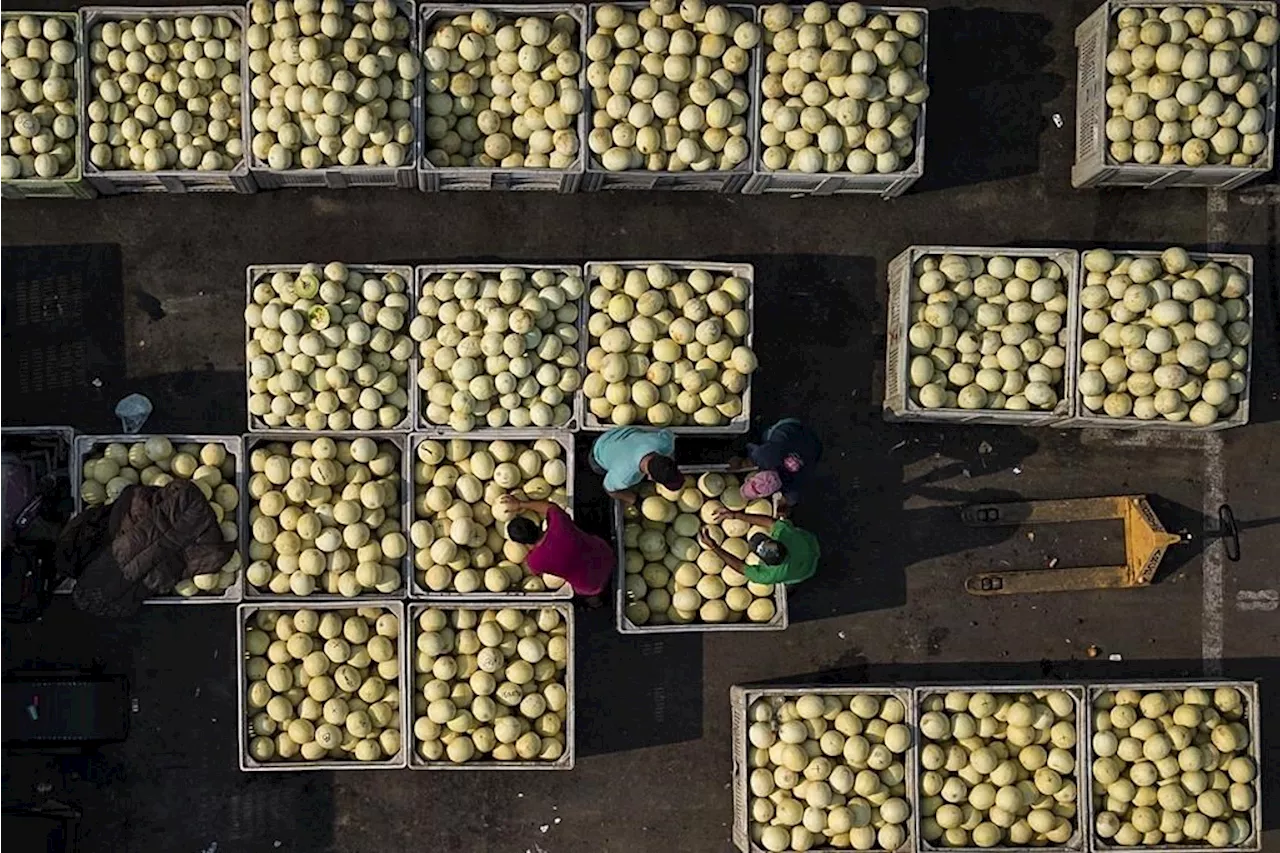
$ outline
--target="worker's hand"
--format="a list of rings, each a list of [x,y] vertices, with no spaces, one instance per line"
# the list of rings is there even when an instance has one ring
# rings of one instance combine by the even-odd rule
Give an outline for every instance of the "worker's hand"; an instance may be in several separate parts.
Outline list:
[[[631,490],[626,490],[624,491],[615,493],[613,496],[627,507],[634,506],[638,497],[635,492]]]
[[[711,515],[711,522],[718,523],[726,519],[732,519],[737,515],[734,511],[722,506],[712,510]]]
[[[699,543],[709,550],[713,550],[718,546],[711,534],[710,528],[704,525],[700,530],[698,536]]]
[[[523,502],[511,494],[506,494],[499,497],[497,503],[500,508],[513,513],[519,511],[522,507]]]

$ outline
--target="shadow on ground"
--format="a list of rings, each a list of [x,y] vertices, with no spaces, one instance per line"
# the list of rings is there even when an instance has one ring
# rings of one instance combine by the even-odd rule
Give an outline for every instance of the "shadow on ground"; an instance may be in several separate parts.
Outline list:
[[[1064,78],[1045,70],[1055,56],[1045,42],[1052,25],[1043,15],[983,8],[967,10],[949,7],[929,13],[928,75],[931,91],[926,114],[926,170],[911,191],[919,192],[980,183],[1037,173],[1039,166],[1039,139],[1049,120],[1042,107],[1063,90]]]
[[[72,245],[5,247],[0,255],[0,267],[3,271],[3,381],[5,392],[5,421],[7,425],[71,424],[83,428],[109,428],[111,410],[126,373],[121,250],[117,244],[76,244]]]
[[[2,771],[5,807],[38,805],[51,800],[74,804],[83,812],[78,849],[86,851],[211,850],[272,850],[273,840],[286,839],[293,849],[328,850],[333,840],[331,774],[310,772],[245,774],[238,769],[236,727],[237,710],[234,608],[199,606],[148,606],[131,620],[117,622],[93,618],[73,609],[68,598],[60,596],[38,623],[5,624],[3,658],[6,673],[18,669],[81,669],[129,676],[136,703],[129,739],[84,756],[6,755]]]

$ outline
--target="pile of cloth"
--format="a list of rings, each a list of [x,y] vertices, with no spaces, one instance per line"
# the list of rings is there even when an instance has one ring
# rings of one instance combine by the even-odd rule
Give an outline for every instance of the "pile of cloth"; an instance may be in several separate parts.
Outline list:
[[[58,574],[76,579],[72,600],[79,609],[98,615],[117,618],[135,613],[146,598],[171,594],[176,583],[198,574],[218,572],[235,551],[235,543],[224,541],[219,524],[202,491],[192,481],[173,481],[161,487],[135,485],[127,487],[112,504],[90,508],[72,518],[59,537],[56,555]]]

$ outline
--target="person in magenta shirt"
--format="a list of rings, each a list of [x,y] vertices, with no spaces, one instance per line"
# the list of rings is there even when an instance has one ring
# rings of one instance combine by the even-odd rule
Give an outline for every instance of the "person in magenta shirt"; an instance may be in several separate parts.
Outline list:
[[[545,529],[536,522],[524,516],[515,516],[506,525],[506,535],[511,541],[531,547],[526,558],[526,566],[532,575],[554,574],[569,583],[576,595],[586,597],[590,606],[599,606],[599,597],[607,589],[617,557],[607,542],[580,529],[568,514],[552,502],[521,500],[511,495],[503,495],[498,503],[510,512],[531,511],[545,517]]]

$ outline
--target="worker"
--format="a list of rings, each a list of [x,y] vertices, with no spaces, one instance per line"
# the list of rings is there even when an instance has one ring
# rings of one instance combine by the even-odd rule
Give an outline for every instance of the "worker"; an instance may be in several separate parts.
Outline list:
[[[550,574],[563,578],[571,587],[576,595],[584,597],[589,607],[598,607],[602,603],[600,597],[607,588],[617,559],[612,547],[602,539],[583,531],[563,509],[549,501],[521,500],[512,495],[504,495],[498,498],[498,506],[513,516],[506,526],[506,535],[512,541],[529,547],[525,562],[528,571],[535,576]],[[545,519],[545,529],[533,519],[515,513],[526,511],[536,513]]]
[[[590,466],[596,473],[604,475],[604,487],[610,496],[630,506],[636,502],[635,486],[646,479],[662,485],[671,490],[679,490],[683,485],[684,479],[673,457],[675,436],[670,429],[635,427],[617,427],[607,431],[596,440],[590,453]]]
[[[712,521],[718,523],[726,519],[734,519],[759,527],[769,529],[769,533],[757,532],[748,541],[751,551],[759,560],[759,564],[749,564],[721,547],[712,536],[710,527],[704,525],[699,534],[699,541],[705,548],[714,553],[727,565],[744,574],[749,581],[762,584],[794,584],[812,577],[816,570],[819,554],[819,544],[815,535],[799,528],[785,518],[775,519],[765,515],[731,510],[721,507],[712,512]]]
[[[741,488],[741,495],[749,501],[780,494],[778,515],[785,518],[789,509],[798,503],[803,489],[821,457],[822,444],[815,432],[797,418],[786,418],[769,427],[764,433],[762,444],[748,444],[750,463],[757,471],[746,478]]]

